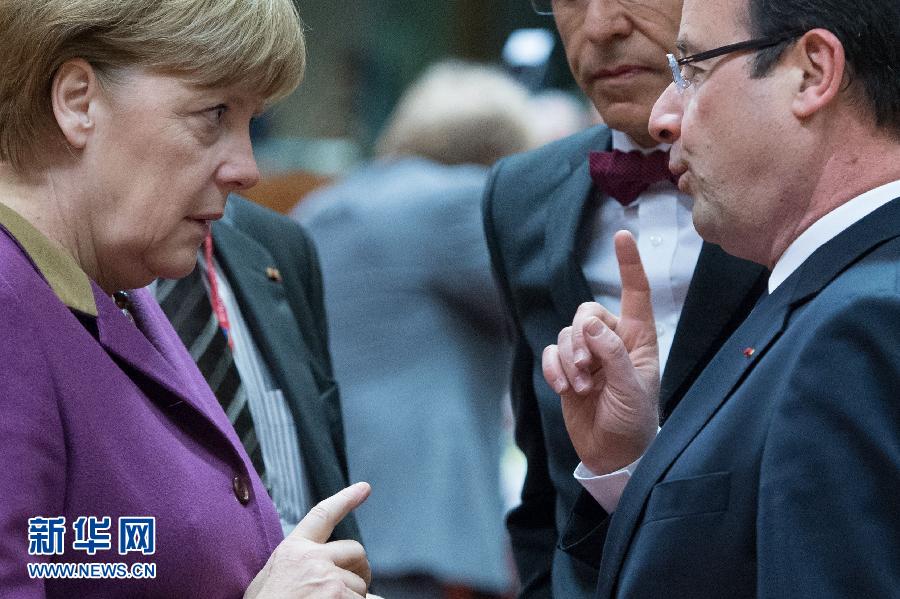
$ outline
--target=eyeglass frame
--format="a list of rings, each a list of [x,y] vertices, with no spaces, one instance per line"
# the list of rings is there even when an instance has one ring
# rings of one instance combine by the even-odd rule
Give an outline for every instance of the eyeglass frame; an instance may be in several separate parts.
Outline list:
[[[681,68],[685,65],[710,59],[741,51],[758,51],[801,37],[806,32],[793,31],[776,36],[769,36],[726,45],[678,59],[671,53],[666,54],[668,63],[672,71],[673,80],[679,93],[683,93],[693,83],[682,76]]]
[[[532,0],[530,2],[534,12],[538,15],[543,16],[554,16],[554,11],[552,6],[553,0]],[[547,5],[547,8],[542,8],[541,5]]]
[[[536,14],[543,16],[553,16],[552,0],[545,0],[546,3],[550,4],[549,10],[542,9],[539,5],[541,4],[540,0],[531,0],[531,4],[533,9]]]

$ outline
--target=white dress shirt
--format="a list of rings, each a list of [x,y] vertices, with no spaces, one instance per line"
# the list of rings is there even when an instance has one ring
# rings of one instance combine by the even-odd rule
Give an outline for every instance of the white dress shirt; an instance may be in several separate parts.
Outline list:
[[[819,219],[793,241],[775,264],[768,282],[768,290],[770,294],[802,265],[815,251],[860,220],[884,205],[900,196],[900,179],[871,190],[843,204]],[[616,508],[625,486],[640,462],[640,459],[622,469],[609,474],[597,476],[580,462],[573,475],[609,514]]]

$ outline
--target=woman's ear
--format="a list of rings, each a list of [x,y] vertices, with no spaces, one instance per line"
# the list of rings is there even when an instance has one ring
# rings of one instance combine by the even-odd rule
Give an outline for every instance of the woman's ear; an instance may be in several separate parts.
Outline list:
[[[53,79],[51,90],[52,109],[58,125],[70,147],[77,149],[83,149],[95,127],[95,105],[100,96],[100,87],[94,68],[84,59],[73,59],[67,61],[60,66]]]
[[[822,29],[813,29],[805,34],[797,43],[794,51],[798,65],[803,71],[802,84],[795,95],[792,105],[793,113],[799,118],[807,118],[831,103],[841,91],[846,73],[846,60],[842,43],[832,32]]]

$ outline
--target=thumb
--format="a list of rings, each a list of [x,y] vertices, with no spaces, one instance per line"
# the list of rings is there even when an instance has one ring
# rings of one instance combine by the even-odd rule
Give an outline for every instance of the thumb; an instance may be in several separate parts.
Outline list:
[[[653,324],[653,314],[650,288],[647,277],[642,264],[636,241],[631,233],[627,231],[619,231],[615,234],[614,241],[622,285],[621,308],[621,317]]]
[[[368,483],[361,482],[350,486],[323,500],[313,507],[306,516],[302,519],[291,533],[291,537],[298,536],[317,543],[325,543],[331,535],[336,525],[354,509],[363,503],[370,496],[371,488]]]
[[[620,337],[598,318],[592,317],[584,324],[585,339],[590,351],[601,359],[604,373],[608,382],[617,388],[630,385],[635,379],[635,369],[624,343]]]

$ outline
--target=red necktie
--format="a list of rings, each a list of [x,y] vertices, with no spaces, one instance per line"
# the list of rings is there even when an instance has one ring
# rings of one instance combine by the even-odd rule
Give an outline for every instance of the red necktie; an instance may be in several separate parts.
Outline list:
[[[670,172],[668,167],[669,153],[659,150],[646,154],[639,151],[622,152],[617,149],[607,152],[590,152],[589,157],[590,175],[597,188],[605,194],[614,198],[625,206],[629,205],[650,186],[660,181],[669,180],[676,186],[679,178]]]

